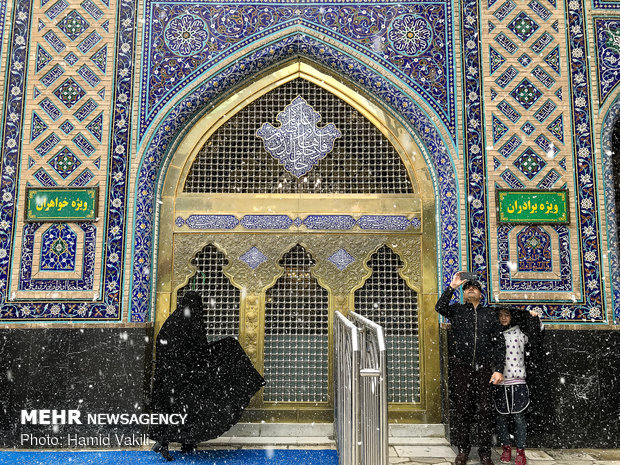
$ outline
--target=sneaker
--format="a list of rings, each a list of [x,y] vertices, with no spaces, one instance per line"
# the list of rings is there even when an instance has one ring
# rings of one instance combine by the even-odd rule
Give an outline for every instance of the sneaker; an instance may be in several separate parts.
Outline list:
[[[515,465],[526,465],[527,460],[525,455],[525,451],[526,450],[517,448],[516,451]]]
[[[502,445],[502,453],[500,458],[500,462],[505,463],[510,463],[511,461],[511,446],[509,445]]]
[[[468,460],[468,453],[467,453],[463,451],[459,451],[459,452],[455,459],[454,464],[455,465],[466,465]]]

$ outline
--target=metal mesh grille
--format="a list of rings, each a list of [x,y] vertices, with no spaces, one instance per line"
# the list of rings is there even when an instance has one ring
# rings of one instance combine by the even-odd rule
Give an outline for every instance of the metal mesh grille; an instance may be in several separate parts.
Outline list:
[[[264,361],[266,385],[264,392],[264,400],[276,402],[327,402],[328,386],[328,292],[319,286],[317,280],[309,272],[315,262],[302,246],[297,245],[279,261],[285,272],[266,293],[265,316],[265,354]]]
[[[194,162],[185,183],[184,192],[195,193],[338,193],[413,193],[406,169],[395,149],[377,128],[359,112],[345,102],[318,86],[303,79],[296,79],[273,90],[246,107],[234,116],[215,132],[202,148]],[[302,96],[310,106],[322,116],[319,128],[333,122],[343,136],[335,140],[334,149],[309,172],[298,178],[288,172],[264,149],[263,142],[255,133],[265,123],[270,123],[277,128],[281,125],[275,118],[298,96]]]
[[[388,401],[405,403],[419,402],[420,398],[418,326],[418,307],[417,294],[409,288],[398,272],[403,265],[399,257],[388,246],[382,246],[371,258],[368,265],[372,270],[372,274],[365,283],[355,294],[355,311],[382,326],[385,332],[388,364]]]
[[[202,251],[198,253],[191,263],[196,266],[197,272],[189,281],[187,285],[180,289],[177,294],[177,301],[189,290],[196,291],[201,294],[203,302],[203,320],[208,340],[215,340],[227,336],[238,337],[239,325],[239,313],[240,291],[232,285],[221,269],[228,263],[224,255],[214,245],[207,245]]]

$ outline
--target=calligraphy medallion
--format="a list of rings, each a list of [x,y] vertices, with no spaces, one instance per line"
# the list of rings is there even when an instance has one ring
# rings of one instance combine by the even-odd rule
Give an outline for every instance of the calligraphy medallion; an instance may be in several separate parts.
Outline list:
[[[279,161],[286,170],[298,178],[310,171],[324,157],[333,150],[335,139],[343,136],[333,123],[320,128],[316,124],[322,119],[321,115],[312,108],[301,96],[297,96],[276,118],[282,125],[277,129],[269,123],[264,123],[255,135],[263,140],[266,151]]]

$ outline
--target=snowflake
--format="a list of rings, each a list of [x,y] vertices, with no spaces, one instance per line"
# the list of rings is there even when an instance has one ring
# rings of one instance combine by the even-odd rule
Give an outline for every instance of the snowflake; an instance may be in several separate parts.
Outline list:
[[[184,56],[189,56],[199,53],[204,49],[208,36],[208,32],[205,28],[206,24],[202,19],[191,15],[185,15],[179,18],[175,18],[170,21],[166,27],[164,35],[168,48],[172,51]]]

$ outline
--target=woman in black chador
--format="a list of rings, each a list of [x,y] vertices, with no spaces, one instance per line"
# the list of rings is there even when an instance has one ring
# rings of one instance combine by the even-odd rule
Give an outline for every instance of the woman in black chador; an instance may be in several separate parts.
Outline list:
[[[175,425],[170,424],[152,425],[149,432],[149,437],[157,442],[152,450],[160,453],[168,460],[173,460],[167,448],[169,442],[181,442],[183,452],[193,452],[197,443],[218,437],[238,421],[253,395],[266,383],[254,367],[236,339],[229,337],[213,342],[208,341],[201,321],[203,304],[200,294],[190,291],[180,298],[177,308],[165,321],[156,339],[156,359],[151,401],[152,413],[187,414],[183,424]]]

